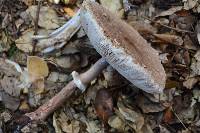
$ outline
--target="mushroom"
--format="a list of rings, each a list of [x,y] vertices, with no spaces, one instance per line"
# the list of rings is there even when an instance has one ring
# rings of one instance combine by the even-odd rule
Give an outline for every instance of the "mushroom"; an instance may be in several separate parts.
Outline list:
[[[102,70],[110,64],[114,68],[123,76],[132,83],[139,88],[147,92],[152,93],[161,93],[164,89],[166,77],[164,69],[159,58],[158,54],[137,31],[103,7],[95,2],[85,1],[80,12],[81,21],[81,25],[85,31],[91,43],[97,51],[102,57],[99,61],[98,61],[87,71],[79,75],[76,71],[72,73],[74,80],[70,82],[55,96],[46,103],[33,112],[25,114],[26,117],[29,117],[29,120],[44,120],[50,114],[64,103],[69,96],[73,93],[76,88],[80,88],[83,92],[88,84],[89,83],[100,74]]]

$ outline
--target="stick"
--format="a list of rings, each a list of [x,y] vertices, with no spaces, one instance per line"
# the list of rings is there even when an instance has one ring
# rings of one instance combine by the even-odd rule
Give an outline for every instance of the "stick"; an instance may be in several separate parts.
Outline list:
[[[40,11],[41,1],[38,1],[38,3],[36,15],[36,19],[34,21],[34,35],[37,35],[38,33],[38,27],[39,15]],[[36,46],[37,44],[37,39],[36,41],[34,38],[33,43],[32,55],[34,55]]]

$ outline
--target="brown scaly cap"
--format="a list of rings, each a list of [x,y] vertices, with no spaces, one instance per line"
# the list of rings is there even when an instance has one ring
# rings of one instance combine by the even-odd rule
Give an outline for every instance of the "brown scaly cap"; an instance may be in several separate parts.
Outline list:
[[[157,51],[153,49],[141,35],[129,25],[117,17],[109,11],[97,3],[95,2],[90,2],[86,1],[83,6],[81,13],[81,23],[86,33],[95,49],[107,60],[107,62],[129,81],[139,88],[140,88],[147,92],[152,93],[159,93],[163,91],[165,84],[166,79],[166,75],[163,67],[159,59]]]

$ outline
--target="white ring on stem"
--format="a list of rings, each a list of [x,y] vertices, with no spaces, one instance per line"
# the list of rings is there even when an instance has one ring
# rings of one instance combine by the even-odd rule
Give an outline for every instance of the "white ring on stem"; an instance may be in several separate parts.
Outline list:
[[[81,80],[78,72],[74,71],[71,73],[71,74],[73,78],[73,80],[77,87],[78,88],[83,92],[86,90],[86,85],[83,84]]]

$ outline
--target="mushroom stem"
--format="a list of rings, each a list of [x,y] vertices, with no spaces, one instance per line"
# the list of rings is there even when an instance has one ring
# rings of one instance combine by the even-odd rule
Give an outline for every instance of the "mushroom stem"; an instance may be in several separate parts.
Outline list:
[[[70,97],[75,90],[77,86],[76,85],[74,82],[75,81],[70,81],[61,91],[47,102],[41,106],[36,110],[33,112],[24,114],[27,116],[32,120],[30,121],[37,121],[44,120],[52,113],[61,106],[62,106],[66,99]],[[105,60],[104,58],[101,58],[88,70],[80,75],[80,79],[83,84],[86,85],[88,84],[98,76],[102,71],[104,69],[108,66],[108,64]]]

